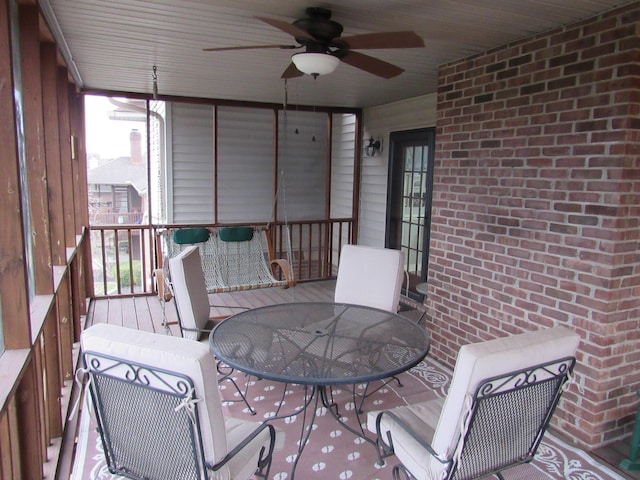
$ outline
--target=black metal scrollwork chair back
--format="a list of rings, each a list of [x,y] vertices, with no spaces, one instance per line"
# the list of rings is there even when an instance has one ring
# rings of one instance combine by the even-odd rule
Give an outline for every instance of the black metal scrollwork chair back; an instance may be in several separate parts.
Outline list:
[[[88,384],[108,467],[111,472],[134,479],[162,480],[171,479],[229,479],[246,480],[253,477],[268,478],[276,432],[272,426],[224,417],[218,387],[215,360],[206,345],[181,338],[145,332],[107,324],[98,324],[84,331],[81,338],[84,363],[89,377]]]
[[[529,462],[533,459],[575,364],[575,353],[580,337],[562,326],[463,346],[460,350],[448,394],[445,398],[379,412],[370,412],[368,416],[368,429],[376,431],[382,458],[395,454],[401,463],[393,468],[393,479],[405,478],[424,480],[471,480],[493,474],[502,480],[502,472]]]

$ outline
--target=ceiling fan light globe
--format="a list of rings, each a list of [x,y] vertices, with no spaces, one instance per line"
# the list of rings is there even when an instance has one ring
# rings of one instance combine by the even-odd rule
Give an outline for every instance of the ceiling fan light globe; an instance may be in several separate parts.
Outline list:
[[[292,60],[298,70],[303,73],[314,76],[330,74],[336,69],[340,62],[338,58],[332,55],[325,53],[313,53],[303,52],[292,55]]]

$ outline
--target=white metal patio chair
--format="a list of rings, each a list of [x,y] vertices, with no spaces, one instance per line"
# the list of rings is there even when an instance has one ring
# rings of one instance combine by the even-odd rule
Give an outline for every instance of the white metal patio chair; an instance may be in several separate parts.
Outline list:
[[[334,296],[334,300],[339,303],[347,303],[367,306],[386,310],[394,313],[398,311],[400,295],[404,276],[404,256],[402,251],[391,249],[347,244],[342,247],[338,269]]]
[[[247,480],[255,476],[268,479],[276,431],[269,425],[224,417],[216,380],[217,374],[215,360],[206,345],[181,338],[140,331],[109,324],[97,324],[84,331],[81,336],[82,354],[89,378],[89,389],[95,410],[99,431],[110,472],[134,479],[163,480],[169,479],[218,480]]]
[[[394,453],[400,462],[393,469],[393,480],[404,478],[422,480],[468,480],[494,475],[501,479],[503,470],[532,461],[575,363],[575,354],[580,337],[562,326],[464,346],[460,349],[448,394],[445,398],[368,414],[368,429],[376,433],[382,459]]]
[[[338,269],[334,297],[334,302],[368,306],[396,313],[399,308],[401,290],[404,277],[404,255],[401,250],[347,244],[342,246]],[[364,393],[360,394],[360,401],[358,405],[358,411],[362,414],[362,406],[365,399],[390,381],[386,380],[376,389],[369,391],[369,385],[365,386]],[[402,384],[398,377],[393,377],[401,388]],[[354,401],[356,395],[354,385]]]
[[[200,249],[196,246],[189,246],[173,257],[169,259],[169,284],[175,304],[180,331],[184,338],[198,341],[212,330],[217,319],[210,318],[210,305],[200,258]],[[218,361],[217,365],[220,382],[227,380],[231,382],[251,413],[255,414],[254,409],[249,404],[246,397],[247,389],[241,390],[232,376],[234,370]],[[236,307],[245,309],[245,307]]]

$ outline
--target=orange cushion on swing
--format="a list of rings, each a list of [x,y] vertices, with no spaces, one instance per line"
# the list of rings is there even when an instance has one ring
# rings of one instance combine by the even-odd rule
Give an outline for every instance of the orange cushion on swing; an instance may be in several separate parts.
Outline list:
[[[237,242],[248,241],[253,238],[253,232],[254,232],[252,227],[226,227],[219,230],[219,237],[221,241],[230,242]]]

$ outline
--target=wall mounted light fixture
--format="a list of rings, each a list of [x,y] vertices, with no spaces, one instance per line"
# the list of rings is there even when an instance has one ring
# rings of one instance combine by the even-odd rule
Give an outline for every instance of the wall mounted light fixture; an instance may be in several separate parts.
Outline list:
[[[372,157],[376,155],[376,153],[380,153],[382,150],[382,139],[375,139],[372,137],[370,137],[368,145],[366,145],[364,149],[365,151],[365,155],[369,157]]]

